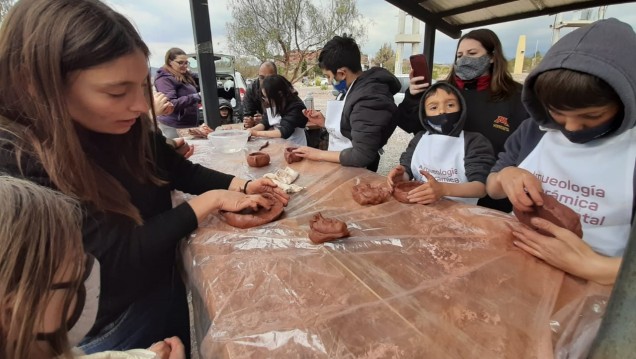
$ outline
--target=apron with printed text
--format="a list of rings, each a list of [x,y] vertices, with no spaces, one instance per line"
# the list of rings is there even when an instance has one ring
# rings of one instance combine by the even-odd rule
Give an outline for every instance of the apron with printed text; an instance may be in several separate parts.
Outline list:
[[[540,180],[544,192],[580,214],[583,231],[583,240],[599,253],[611,256],[618,256],[622,255],[629,236],[633,203],[634,170],[636,155],[636,129],[631,129],[617,136],[593,141],[586,144],[571,143],[560,131],[550,130],[544,135],[535,148],[522,162],[518,167],[528,170]]]
[[[445,135],[428,133],[422,136],[417,145],[411,161],[411,169],[415,180],[423,182],[427,182],[426,178],[418,171],[424,170],[433,176],[438,182],[459,184],[468,182],[465,171],[465,166],[464,162],[465,152],[464,134],[462,130],[458,137],[454,137]],[[469,204],[477,204],[478,198],[470,198],[446,197],[446,198]]]

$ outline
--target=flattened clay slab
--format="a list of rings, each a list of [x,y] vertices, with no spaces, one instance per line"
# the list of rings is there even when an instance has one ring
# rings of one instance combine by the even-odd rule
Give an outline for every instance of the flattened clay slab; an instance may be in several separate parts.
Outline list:
[[[352,187],[352,194],[353,198],[358,204],[363,205],[367,205],[369,204],[374,205],[382,203],[386,201],[390,195],[391,191],[389,187],[385,185],[381,184],[360,183]]]
[[[297,147],[287,147],[286,149],[285,147],[284,157],[287,163],[291,164],[292,163],[301,161],[303,158],[293,153],[293,150],[297,149]]]
[[[318,244],[337,239],[347,237],[350,235],[345,222],[332,218],[324,218],[320,213],[316,213],[310,221],[310,229],[309,238],[314,244]]]
[[[558,226],[568,229],[581,238],[583,235],[582,226],[580,220],[580,216],[574,211],[551,196],[544,193],[541,193],[543,201],[543,206],[534,206],[532,212],[523,212],[513,207],[513,212],[520,222],[530,227],[535,229],[540,233],[547,236],[553,236],[549,233],[535,228],[530,221],[532,217],[538,217],[546,220]]]
[[[409,192],[423,184],[422,182],[416,181],[406,181],[404,182],[400,182],[395,185],[393,191],[393,195],[395,199],[403,203],[411,204],[414,202],[410,202],[407,197]]]
[[[239,212],[222,212],[221,215],[226,222],[232,226],[235,227],[244,229],[262,225],[273,221],[279,218],[282,214],[284,210],[284,204],[274,196],[268,193],[260,194],[267,199],[273,206],[269,209],[260,206],[257,211],[253,211],[250,207]]]

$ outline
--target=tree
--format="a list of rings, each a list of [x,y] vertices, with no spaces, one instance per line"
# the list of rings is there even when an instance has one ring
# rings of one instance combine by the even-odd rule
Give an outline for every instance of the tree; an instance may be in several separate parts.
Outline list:
[[[251,55],[262,61],[275,60],[280,66],[282,74],[294,83],[312,69],[315,62],[307,62],[307,66],[303,72],[300,65],[319,50],[324,44],[335,35],[349,34],[360,43],[363,32],[362,18],[357,9],[355,0],[329,0],[327,4],[318,6],[311,0],[234,0],[232,11],[232,22],[227,24],[228,35],[230,48],[238,54]]]
[[[390,43],[384,43],[378,51],[375,56],[375,63],[380,66],[388,70],[393,73],[395,65],[395,54],[391,47]]]
[[[16,1],[17,0],[0,0],[0,22],[2,22],[2,21]]]

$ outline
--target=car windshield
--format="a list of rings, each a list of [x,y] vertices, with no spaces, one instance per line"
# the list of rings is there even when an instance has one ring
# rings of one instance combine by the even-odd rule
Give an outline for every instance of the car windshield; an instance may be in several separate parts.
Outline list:
[[[216,54],[215,56],[219,57],[219,59],[215,61],[215,68],[217,73],[232,74],[234,73],[234,57],[227,55]],[[196,73],[199,71],[198,66],[198,62],[195,54],[190,54],[188,59],[189,63],[189,67],[192,71]]]

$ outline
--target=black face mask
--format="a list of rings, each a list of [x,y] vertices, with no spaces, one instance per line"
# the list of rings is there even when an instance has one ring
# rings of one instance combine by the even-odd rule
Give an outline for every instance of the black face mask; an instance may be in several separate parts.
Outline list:
[[[561,133],[572,143],[582,144],[586,143],[610,133],[617,129],[621,124],[624,116],[621,110],[614,118],[614,119],[602,125],[595,127],[582,130],[574,131],[568,131],[562,125],[560,128]]]
[[[427,116],[426,120],[430,124],[436,127],[441,126],[443,134],[447,134],[451,132],[455,125],[459,120],[461,116],[461,111],[458,112],[443,114],[435,116]]]

